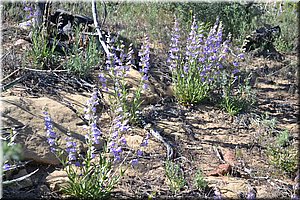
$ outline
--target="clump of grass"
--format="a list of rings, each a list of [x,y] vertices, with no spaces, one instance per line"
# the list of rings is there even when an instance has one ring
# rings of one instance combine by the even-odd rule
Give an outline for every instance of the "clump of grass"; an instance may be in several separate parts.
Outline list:
[[[1,172],[3,182],[2,182],[4,187],[9,186],[7,185],[17,184],[37,172],[37,170],[31,173],[21,177],[14,179],[11,178],[11,175],[18,169],[25,166],[27,162],[22,162],[23,158],[23,149],[21,144],[16,142],[16,137],[19,133],[13,129],[15,128],[11,128],[9,134],[10,135],[2,134],[1,135],[1,139],[3,155],[2,160],[3,158],[1,165],[2,169]]]
[[[236,70],[233,74],[229,79],[229,81],[225,76],[222,83],[221,84],[223,95],[220,101],[219,106],[224,109],[227,113],[233,116],[238,114],[244,111],[246,111],[254,105],[256,101],[255,96],[255,94],[251,88],[249,84],[250,75],[246,80],[243,81],[243,85],[240,81],[240,77],[238,80],[234,80],[238,76],[233,76],[240,71]],[[234,84],[239,86],[236,88],[234,88]]]
[[[292,138],[288,130],[287,129],[283,131],[279,133],[279,134],[276,138],[276,142],[279,147],[286,147],[290,145],[291,143]]]
[[[171,189],[175,194],[181,190],[186,184],[182,170],[181,170],[179,165],[169,160],[167,160],[165,164],[165,171],[168,181],[169,185]]]

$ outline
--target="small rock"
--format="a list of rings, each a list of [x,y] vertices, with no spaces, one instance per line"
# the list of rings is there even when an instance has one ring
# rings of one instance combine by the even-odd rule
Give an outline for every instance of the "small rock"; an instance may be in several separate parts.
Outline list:
[[[34,23],[34,19],[30,19],[30,20],[20,23],[19,22],[19,26],[18,24],[19,28],[23,29],[24,30],[29,30],[33,24]]]
[[[26,44],[30,43],[29,42],[23,39],[17,39],[19,40],[15,41],[14,46],[22,45]]]
[[[18,39],[13,45],[17,47],[19,47],[25,50],[29,48],[30,43],[27,41],[23,39]]]
[[[66,172],[62,170],[58,170],[49,174],[46,178],[46,183],[48,184],[51,191],[58,191],[63,188],[62,187],[66,185],[68,180],[68,176]]]

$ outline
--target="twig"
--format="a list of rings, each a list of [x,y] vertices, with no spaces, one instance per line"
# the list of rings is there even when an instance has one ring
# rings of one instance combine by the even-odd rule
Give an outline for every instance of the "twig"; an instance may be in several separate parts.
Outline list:
[[[42,70],[30,68],[25,67],[23,68],[22,69],[30,71],[41,72],[47,73],[60,72],[68,72],[68,70]]]
[[[9,52],[7,53],[1,57],[1,61],[4,60],[5,57],[11,53]]]
[[[36,169],[35,171],[27,175],[23,176],[19,178],[8,181],[4,181],[3,184],[4,185],[6,185],[21,181],[27,178],[36,173],[39,169]]]
[[[14,85],[22,81],[27,78],[28,74],[26,74],[22,76],[7,84],[2,87],[2,91],[4,91],[8,89]]]
[[[1,80],[0,82],[2,82],[9,78],[20,70],[21,69],[18,69],[16,70]]]
[[[219,151],[214,145],[213,148],[214,152],[215,151],[217,156],[222,163],[226,163],[225,160],[224,160],[222,155]]]
[[[95,0],[92,0],[92,8],[94,23],[96,29],[98,33],[99,40],[103,48],[107,55],[111,55],[111,53],[109,51],[107,46],[103,40],[100,27],[99,28],[98,18],[96,6],[96,4]]]

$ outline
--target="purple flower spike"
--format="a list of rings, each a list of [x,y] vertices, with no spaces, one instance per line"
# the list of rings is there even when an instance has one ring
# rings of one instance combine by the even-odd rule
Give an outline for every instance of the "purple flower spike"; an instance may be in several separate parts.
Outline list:
[[[233,75],[235,75],[235,74],[240,72],[240,70],[238,69],[234,69],[232,72]]]
[[[169,57],[167,62],[169,66],[169,69],[172,71],[177,68],[177,62],[179,58],[179,54],[178,56],[180,50],[179,47],[179,40],[180,36],[179,33],[178,22],[176,18],[175,19],[174,26],[173,30],[171,34],[171,41],[169,53]]]
[[[257,199],[256,198],[256,194],[257,192],[255,188],[250,187],[247,195],[246,199],[253,200]]]
[[[11,167],[10,164],[7,163],[3,165],[3,170],[6,171],[10,170]]]
[[[138,163],[138,159],[133,159],[131,162],[132,167],[133,166],[136,166]]]
[[[143,151],[142,151],[138,149],[137,152],[137,156],[141,157],[143,155]]]
[[[55,150],[56,144],[57,146],[56,142],[57,136],[55,132],[53,130],[52,122],[50,117],[48,113],[49,112],[43,112],[44,116],[45,115],[44,119],[46,132],[47,137],[47,141],[49,145],[52,152],[56,151]]]

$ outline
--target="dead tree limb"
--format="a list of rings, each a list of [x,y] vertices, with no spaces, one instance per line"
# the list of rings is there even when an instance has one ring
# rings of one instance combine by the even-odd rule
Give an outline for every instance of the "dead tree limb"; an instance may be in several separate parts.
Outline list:
[[[96,29],[98,34],[99,40],[106,54],[109,55],[111,54],[108,49],[108,47],[105,43],[103,39],[101,31],[101,27],[99,26],[98,19],[98,15],[96,5],[96,1],[94,0],[92,0],[92,8],[94,23]]]

